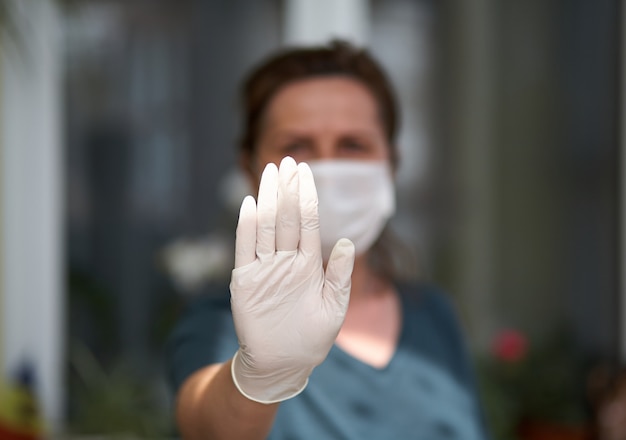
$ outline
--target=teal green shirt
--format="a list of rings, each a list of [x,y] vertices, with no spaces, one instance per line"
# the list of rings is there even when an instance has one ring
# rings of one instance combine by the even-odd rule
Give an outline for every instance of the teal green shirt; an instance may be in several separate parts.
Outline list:
[[[281,403],[270,437],[274,440],[339,439],[353,440],[410,439],[439,440],[447,439],[482,440],[487,438],[473,375],[456,317],[445,295],[432,286],[413,286],[399,285],[398,289],[402,300],[403,320],[401,333],[396,351],[388,365],[380,370],[356,359],[336,346],[332,348],[326,360],[314,370],[307,387],[299,396]],[[238,347],[230,310],[229,296],[205,296],[191,304],[167,343],[167,360],[172,385],[176,390],[190,374],[206,365],[230,359]]]

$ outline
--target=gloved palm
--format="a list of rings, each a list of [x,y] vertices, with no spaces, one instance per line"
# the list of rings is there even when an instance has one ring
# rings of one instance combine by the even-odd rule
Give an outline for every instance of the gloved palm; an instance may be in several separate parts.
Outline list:
[[[281,401],[294,396],[304,389],[312,369],[324,360],[333,344],[343,322],[349,301],[350,279],[354,258],[354,247],[348,239],[339,240],[329,259],[325,273],[322,262],[316,190],[310,168],[304,163],[298,165],[289,157],[282,160],[279,170],[274,164],[269,164],[264,170],[259,188],[258,203],[250,196],[243,200],[237,229],[235,267],[231,281],[231,305],[240,347],[232,362],[233,379],[240,391],[250,399],[265,403]]]

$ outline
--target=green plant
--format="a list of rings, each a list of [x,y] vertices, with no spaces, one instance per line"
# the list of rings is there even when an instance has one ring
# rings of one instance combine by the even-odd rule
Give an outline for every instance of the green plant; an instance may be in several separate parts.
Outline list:
[[[127,437],[152,439],[165,437],[171,433],[172,425],[169,412],[164,409],[152,385],[145,379],[138,378],[120,361],[114,367],[106,370],[83,344],[74,344],[70,351],[70,362],[72,367],[71,386],[73,393],[72,398],[74,405],[70,419],[69,428],[70,433],[83,435],[90,434],[105,435],[109,438]]]
[[[505,440],[520,438],[520,429],[525,422],[537,422],[568,426],[585,424],[586,418],[584,388],[584,374],[581,359],[567,337],[560,335],[544,343],[531,343],[524,334],[515,330],[506,330],[495,336],[490,352],[480,357],[478,361],[479,381],[487,418],[494,438]]]

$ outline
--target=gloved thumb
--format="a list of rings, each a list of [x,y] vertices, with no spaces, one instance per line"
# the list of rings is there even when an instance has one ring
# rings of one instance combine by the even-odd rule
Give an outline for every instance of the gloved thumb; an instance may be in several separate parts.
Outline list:
[[[338,240],[333,249],[329,258],[325,274],[325,281],[323,293],[326,300],[336,302],[344,312],[348,306],[351,283],[351,278],[355,256],[355,248],[353,243],[347,238],[343,238]]]

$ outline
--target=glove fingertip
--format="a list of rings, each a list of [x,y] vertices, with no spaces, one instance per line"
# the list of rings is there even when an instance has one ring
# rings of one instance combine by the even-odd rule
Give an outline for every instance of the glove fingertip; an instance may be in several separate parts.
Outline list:
[[[235,267],[241,267],[255,260],[256,234],[256,204],[255,200],[252,196],[248,195],[243,200],[240,210],[239,218],[236,230],[235,257]]]
[[[331,253],[326,270],[326,281],[329,286],[333,286],[332,290],[339,294],[349,294],[351,282],[351,277],[354,264],[355,254],[355,248],[353,243],[348,239],[342,237],[335,245]]]
[[[255,198],[251,195],[246,195],[243,200],[241,205],[240,212],[240,216],[242,213],[244,214],[250,211],[251,209],[255,211],[256,209],[256,203]]]
[[[331,261],[339,260],[341,261],[335,264],[348,264],[352,266],[354,262],[355,252],[355,247],[352,241],[346,238],[340,238],[334,246],[329,259],[329,265]],[[350,271],[353,269],[350,267]]]

